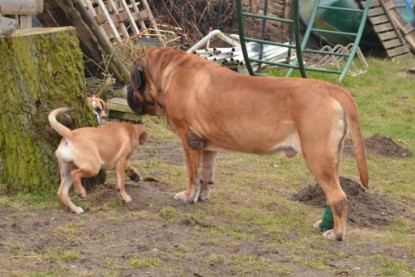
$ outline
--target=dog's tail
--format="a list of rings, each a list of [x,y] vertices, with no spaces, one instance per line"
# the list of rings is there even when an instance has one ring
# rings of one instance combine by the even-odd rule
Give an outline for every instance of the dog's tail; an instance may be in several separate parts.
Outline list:
[[[354,151],[361,182],[364,187],[368,190],[369,182],[369,178],[366,157],[364,141],[360,126],[359,112],[356,104],[353,98],[350,93],[343,89],[341,91],[333,90],[332,97],[339,101],[345,111],[347,124],[351,133]]]
[[[72,133],[70,129],[58,122],[56,118],[58,114],[65,113],[66,113],[72,110],[72,108],[62,107],[63,108],[58,108],[54,110],[48,115],[48,119],[51,126],[56,132],[64,138],[70,138],[72,135]]]

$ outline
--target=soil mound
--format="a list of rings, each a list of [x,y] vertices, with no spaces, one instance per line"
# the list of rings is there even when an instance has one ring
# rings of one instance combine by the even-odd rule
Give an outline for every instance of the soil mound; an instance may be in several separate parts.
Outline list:
[[[387,225],[406,213],[406,209],[394,202],[382,196],[364,190],[358,182],[342,177],[340,177],[340,183],[348,198],[348,215],[347,220],[352,224],[363,227],[374,228],[381,226]],[[306,188],[292,196],[292,200],[304,203],[312,206],[324,208],[326,204],[326,201],[324,193],[318,184]]]
[[[369,154],[376,155],[380,155],[388,157],[403,158],[412,156],[411,152],[395,143],[391,138],[384,137],[376,134],[371,137],[365,140],[365,144],[366,150]],[[353,145],[351,140],[347,139],[345,142],[344,151],[345,155],[349,155],[350,156],[354,155],[353,152]]]

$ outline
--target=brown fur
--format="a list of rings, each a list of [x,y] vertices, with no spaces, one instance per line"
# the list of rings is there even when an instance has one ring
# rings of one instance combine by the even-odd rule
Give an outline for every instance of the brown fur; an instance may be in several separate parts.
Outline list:
[[[359,115],[357,107],[351,95],[341,87],[319,80],[295,78],[287,78],[244,76],[196,56],[175,50],[161,49],[152,49],[136,59],[131,70],[132,81],[128,91],[128,103],[135,113],[165,116],[169,126],[181,139],[186,155],[189,183],[187,190],[177,194],[175,198],[189,203],[207,199],[209,191],[209,184],[213,183],[215,151],[226,150],[257,154],[264,154],[284,151],[289,158],[300,152],[304,157],[310,170],[317,180],[325,193],[327,201],[334,213],[334,229],[326,232],[325,237],[332,239],[342,240],[345,234],[347,207],[347,199],[339,183],[339,164],[347,129],[351,130],[357,164],[363,186],[368,188],[368,173],[363,140],[359,124]]]
[[[130,202],[131,198],[126,192],[124,186],[124,174],[126,173],[134,182],[140,179],[138,172],[128,164],[128,160],[133,152],[139,144],[143,144],[146,140],[147,134],[142,126],[125,123],[112,123],[99,128],[89,127],[80,128],[72,131],[57,121],[56,116],[61,113],[66,113],[70,111],[70,108],[59,108],[52,111],[48,117],[50,123],[53,129],[63,137],[55,153],[58,159],[60,170],[61,182],[57,194],[63,203],[73,211],[78,214],[83,212],[83,209],[74,205],[70,199],[68,193],[72,183],[77,193],[82,197],[86,197],[86,192],[81,183],[81,178],[96,176],[101,168],[108,170],[115,169],[117,178],[117,189],[126,203]]]

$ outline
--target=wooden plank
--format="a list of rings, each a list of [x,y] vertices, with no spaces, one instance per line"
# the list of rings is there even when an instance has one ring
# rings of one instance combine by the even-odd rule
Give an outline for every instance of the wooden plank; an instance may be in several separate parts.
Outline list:
[[[368,14],[369,17],[376,16],[384,14],[384,12],[382,8],[380,7],[376,7],[378,8],[369,9]]]
[[[116,23],[117,30],[120,30],[124,38],[129,38],[129,35],[125,25],[124,24],[122,20],[120,20],[119,15],[119,11],[117,6],[114,0],[108,0],[109,3],[112,9],[113,15],[114,15],[118,16],[118,20],[120,21],[114,21],[114,23]]]
[[[374,8],[380,6],[379,0],[372,0],[370,6],[370,8]],[[366,1],[360,1],[361,5],[361,7],[365,7],[366,5]]]
[[[147,19],[148,18],[148,14],[147,11],[143,10],[141,11],[140,11],[136,13],[132,13],[132,15],[136,22],[137,21],[142,22],[144,24],[143,20]],[[141,25],[140,23],[140,26],[144,29],[148,28],[145,26],[147,25]]]
[[[392,40],[384,41],[383,44],[385,48],[385,49],[394,48],[399,46],[403,44],[402,43],[399,39],[394,39]]]
[[[387,31],[389,32],[379,33],[378,34],[379,38],[382,42],[383,41],[389,40],[394,38],[398,38],[397,34],[393,31]]]
[[[373,17],[371,17],[370,20],[373,25],[376,25],[384,23],[389,22],[389,18],[385,15],[384,14],[379,16]]]
[[[129,20],[130,25],[134,33],[139,33],[139,30],[131,13],[129,8],[127,4],[124,0],[119,0],[121,3],[124,9],[124,11],[127,15]]]
[[[145,17],[141,17],[141,13],[139,9],[138,10],[138,6],[140,3],[135,0],[130,0],[130,2],[134,11],[132,14],[135,20],[139,22],[140,26],[142,29],[146,29],[147,28],[143,20],[148,17],[148,13]],[[148,37],[147,35],[146,37]],[[136,17],[137,16],[139,17]]]
[[[142,116],[140,116],[134,113],[129,107],[126,98],[121,98],[115,97],[108,100],[107,99],[107,104],[110,111],[109,113],[109,117],[121,120],[125,120],[137,122],[141,122],[142,120]]]
[[[104,3],[102,0],[97,0],[98,4],[108,21],[108,26],[109,24],[110,29],[116,40],[121,41],[121,38],[115,25]]]
[[[108,108],[111,110],[114,110],[127,113],[134,113],[129,107],[126,99],[124,98],[113,97],[108,100],[107,101]]]
[[[401,30],[402,30],[402,32],[406,35],[410,33],[415,30],[415,29],[411,23],[407,23],[407,24],[403,26]]]
[[[375,31],[375,32],[379,33],[388,31],[393,30],[393,28],[392,24],[388,23],[384,24],[375,26],[373,26],[373,28]]]
[[[389,57],[392,57],[402,55],[409,52],[407,45],[405,45],[403,46],[391,49],[386,49],[387,52]]]

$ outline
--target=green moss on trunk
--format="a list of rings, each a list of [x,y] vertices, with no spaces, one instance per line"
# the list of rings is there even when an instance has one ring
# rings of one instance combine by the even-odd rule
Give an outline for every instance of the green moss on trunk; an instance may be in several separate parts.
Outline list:
[[[50,126],[47,117],[50,111],[60,106],[71,106],[75,110],[70,114],[74,121],[72,128],[95,125],[95,121],[90,108],[85,104],[86,92],[82,55],[75,29],[71,27],[62,28],[48,28],[24,30],[19,30],[10,37],[0,37],[0,92],[0,157],[3,165],[0,174],[0,182],[10,190],[27,192],[55,190],[59,182],[59,169],[54,153],[61,138]],[[106,178],[101,176],[99,182]]]

